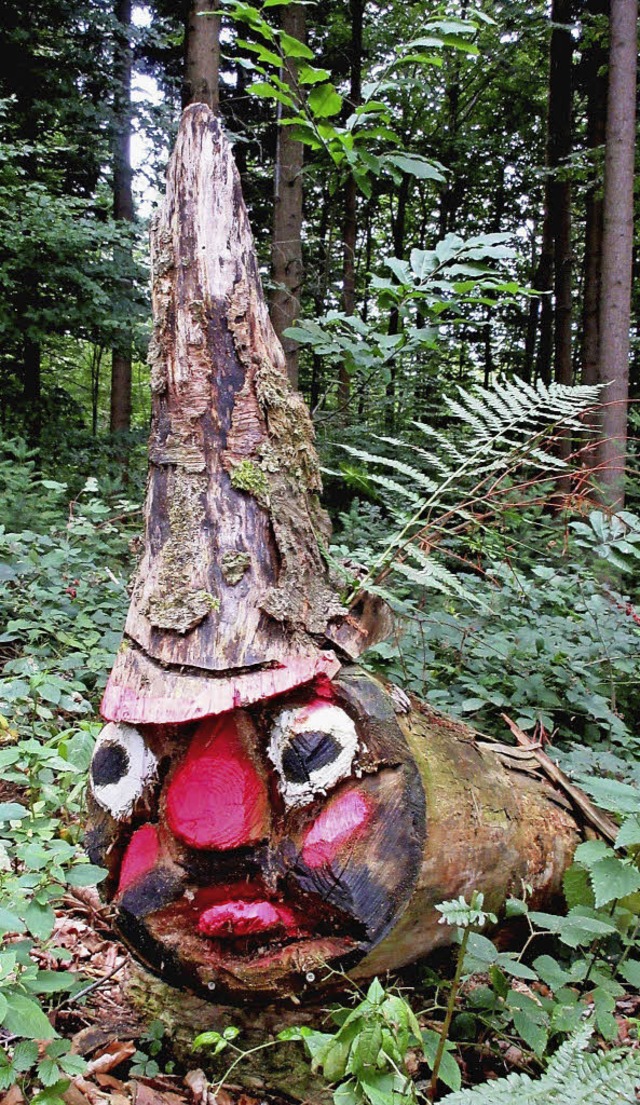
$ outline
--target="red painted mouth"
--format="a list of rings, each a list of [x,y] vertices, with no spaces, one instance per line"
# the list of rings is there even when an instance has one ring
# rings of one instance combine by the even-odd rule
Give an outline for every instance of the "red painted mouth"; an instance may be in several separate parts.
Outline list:
[[[196,930],[202,935],[221,939],[242,937],[267,933],[272,934],[280,933],[286,936],[297,936],[301,934],[300,923],[294,912],[286,906],[265,899],[259,900],[236,899],[222,902],[212,906],[201,913]]]

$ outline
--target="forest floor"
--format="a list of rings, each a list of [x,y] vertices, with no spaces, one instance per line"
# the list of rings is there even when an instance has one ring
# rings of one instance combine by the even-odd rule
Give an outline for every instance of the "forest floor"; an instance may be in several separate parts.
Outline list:
[[[238,1084],[226,1084],[215,1091],[195,1055],[193,1065],[172,1061],[171,1042],[167,1037],[149,1035],[149,1023],[129,997],[130,983],[139,970],[112,926],[109,907],[103,905],[95,888],[76,888],[67,894],[57,911],[53,943],[68,950],[72,957],[67,966],[86,978],[86,986],[70,1000],[62,1000],[51,1017],[57,1032],[72,1043],[72,1051],[87,1060],[87,1072],[74,1078],[63,1096],[66,1105],[291,1105],[292,1099],[265,1089],[256,1097]],[[498,1052],[487,1050],[482,1063],[482,1079],[496,1078],[525,1066],[520,1048],[506,1045]],[[617,1002],[616,1017],[619,1027],[619,1044],[633,1045],[630,1033],[640,1017],[640,994]],[[0,1105],[28,1105],[17,1084],[0,1098]],[[417,1053],[408,1057],[407,1069],[420,1086],[423,1065]],[[331,1101],[331,1090],[312,1097],[313,1105]],[[43,952],[42,968],[50,967]],[[466,985],[475,985],[473,977]],[[464,1056],[458,1056],[464,1068]]]

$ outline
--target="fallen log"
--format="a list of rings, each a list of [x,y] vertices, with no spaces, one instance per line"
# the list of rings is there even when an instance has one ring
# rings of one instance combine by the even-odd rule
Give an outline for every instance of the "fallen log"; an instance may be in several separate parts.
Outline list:
[[[87,845],[92,859],[108,867],[105,895],[117,905],[120,931],[141,960],[167,980],[213,999],[238,1003],[318,996],[351,977],[364,978],[412,962],[451,938],[434,907],[440,900],[482,889],[487,908],[498,913],[508,896],[528,883],[536,906],[553,902],[583,831],[583,814],[562,787],[546,779],[536,756],[488,741],[364,673],[352,663],[367,645],[387,635],[391,619],[381,600],[362,594],[353,608],[345,610],[323,551],[328,526],[318,500],[320,480],[308,411],[286,380],[284,357],[270,325],[235,165],[218,121],[203,104],[186,109],[169,169],[165,204],[152,233],[154,332],[150,355],[153,408],[144,544],[124,636],[101,706],[106,721],[91,764]]]

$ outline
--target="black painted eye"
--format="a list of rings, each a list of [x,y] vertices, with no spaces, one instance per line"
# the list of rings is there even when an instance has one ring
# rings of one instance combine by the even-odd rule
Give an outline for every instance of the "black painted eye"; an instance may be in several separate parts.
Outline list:
[[[304,732],[293,737],[282,753],[282,771],[284,776],[288,781],[296,783],[309,783],[312,773],[333,762],[342,751],[342,747],[332,735],[321,732]]]
[[[352,772],[352,767],[358,744],[358,738],[354,723],[344,710],[323,700],[318,700],[305,707],[283,711],[276,719],[267,753],[280,777],[280,788],[286,807],[305,806],[318,794],[325,793]]]
[[[103,786],[119,782],[128,772],[130,764],[129,754],[121,744],[106,741],[97,748],[91,763],[91,776],[94,786]]]
[[[93,754],[90,771],[90,787],[95,800],[117,820],[125,819],[130,815],[137,800],[157,773],[157,759],[138,730],[123,723],[108,723],[100,734]]]

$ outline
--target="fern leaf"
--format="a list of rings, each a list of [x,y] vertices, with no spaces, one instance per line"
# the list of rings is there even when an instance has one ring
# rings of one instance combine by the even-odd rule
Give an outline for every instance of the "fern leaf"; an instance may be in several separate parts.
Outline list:
[[[636,1088],[640,1080],[640,1053],[630,1050],[616,1049],[606,1053],[584,1054],[594,1029],[589,1026],[583,1026],[559,1048],[542,1077],[536,1080],[523,1073],[513,1073],[504,1078],[446,1095],[443,1099],[443,1105],[620,1105],[637,1102]]]
[[[427,492],[431,493],[437,490],[438,484],[416,468],[394,458],[375,455],[347,445],[341,445],[344,450],[364,461],[388,467],[408,477],[421,487]]]

